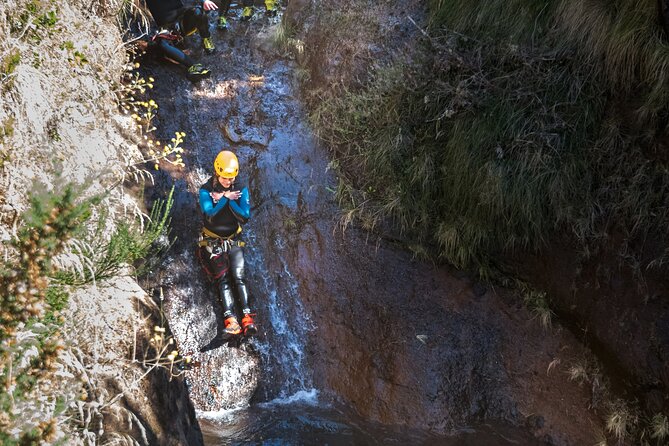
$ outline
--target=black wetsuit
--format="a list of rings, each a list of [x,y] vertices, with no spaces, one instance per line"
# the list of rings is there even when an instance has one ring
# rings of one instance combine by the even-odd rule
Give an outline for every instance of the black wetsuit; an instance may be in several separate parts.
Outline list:
[[[216,235],[222,239],[232,240],[232,244],[227,252],[229,265],[224,260],[225,252],[217,255],[208,251],[206,247],[201,247],[198,253],[207,273],[217,281],[224,308],[224,319],[234,314],[234,304],[233,285],[235,288],[244,314],[251,313],[248,292],[245,282],[243,247],[236,243],[235,237],[241,232],[241,225],[247,222],[250,215],[250,199],[248,189],[237,179],[230,188],[224,188],[215,177],[211,177],[199,190],[200,205],[204,218],[204,226],[209,233],[210,239],[217,239],[211,235]],[[214,202],[209,193],[214,192],[237,191],[241,191],[241,197],[237,200],[229,200],[223,197],[220,201]],[[224,269],[229,266],[227,272],[223,273]]]
[[[185,7],[180,0],[145,0],[147,6],[150,12],[159,28],[167,29],[175,32],[183,36],[188,35],[197,30],[202,38],[210,38],[208,18],[205,11],[201,6],[193,7]],[[158,38],[156,40],[158,47],[164,56],[177,62],[186,67],[194,66],[194,61],[180,50],[172,45],[168,39]]]

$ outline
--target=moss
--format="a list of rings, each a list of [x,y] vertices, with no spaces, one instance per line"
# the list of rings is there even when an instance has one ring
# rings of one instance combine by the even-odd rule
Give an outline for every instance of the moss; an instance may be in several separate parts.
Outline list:
[[[18,49],[14,48],[7,54],[3,57],[0,63],[0,72],[5,76],[11,75],[19,64],[21,60],[21,56]]]

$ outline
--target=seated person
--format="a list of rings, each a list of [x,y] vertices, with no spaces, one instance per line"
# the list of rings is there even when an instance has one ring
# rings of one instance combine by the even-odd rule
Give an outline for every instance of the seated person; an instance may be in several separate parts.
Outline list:
[[[211,11],[219,8],[212,0],[204,0],[201,6],[191,7],[185,7],[180,0],[145,0],[146,5],[160,30],[153,39],[164,56],[180,64],[188,69],[188,73],[191,78],[207,77],[211,71],[194,61],[182,51],[174,46],[186,36],[198,32],[202,38],[203,50],[208,54],[214,53],[215,47],[210,36],[208,19],[205,11]]]

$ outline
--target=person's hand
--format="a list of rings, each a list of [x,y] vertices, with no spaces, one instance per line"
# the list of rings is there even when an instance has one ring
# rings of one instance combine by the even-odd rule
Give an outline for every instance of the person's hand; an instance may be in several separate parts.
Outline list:
[[[224,195],[224,193],[222,192],[210,192],[210,195],[213,201],[218,202]]]
[[[227,192],[223,192],[223,196],[224,196],[230,200],[238,200],[241,196],[241,191],[225,191]]]
[[[213,1],[209,0],[204,0],[203,5],[203,9],[206,11],[211,11],[216,10],[219,8],[218,7]]]

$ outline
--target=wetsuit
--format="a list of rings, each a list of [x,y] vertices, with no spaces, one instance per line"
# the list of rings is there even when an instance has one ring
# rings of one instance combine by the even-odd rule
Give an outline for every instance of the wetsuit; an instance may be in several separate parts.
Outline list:
[[[185,7],[180,0],[145,0],[147,6],[158,27],[164,29],[172,31],[179,35],[184,36],[189,35],[196,31],[204,38],[210,38],[208,18],[204,10],[201,6],[193,7]],[[187,67],[194,65],[194,61],[179,49],[170,44],[169,39],[161,38],[156,39],[158,47],[164,56],[177,62]]]
[[[250,314],[249,297],[245,282],[243,249],[236,237],[241,231],[241,225],[247,222],[250,216],[250,198],[248,188],[242,185],[238,179],[230,188],[224,188],[214,176],[201,186],[199,192],[200,205],[204,218],[204,240],[210,242],[208,246],[201,246],[198,253],[205,269],[210,276],[217,281],[224,308],[224,319],[234,314],[234,306],[233,285],[235,288],[244,314]],[[239,190],[242,194],[238,200],[229,200],[223,196],[217,203],[212,198],[210,192],[222,192]],[[229,240],[228,245],[223,241],[223,250],[227,249],[229,265],[225,261],[226,252],[222,252],[217,255],[206,248],[222,240]]]

